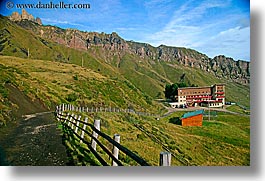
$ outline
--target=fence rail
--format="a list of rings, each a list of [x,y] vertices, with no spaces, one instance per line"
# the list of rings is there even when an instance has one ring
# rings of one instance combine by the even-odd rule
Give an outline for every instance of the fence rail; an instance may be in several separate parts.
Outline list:
[[[110,164],[99,155],[97,151],[97,144],[112,160],[112,166],[122,166],[124,165],[118,158],[119,151],[123,152],[123,153],[142,166],[150,166],[150,164],[142,158],[120,144],[120,134],[115,134],[113,138],[104,133],[100,129],[100,120],[98,119],[94,120],[94,124],[89,123],[87,117],[83,118],[70,112],[76,110],[80,112],[80,107],[74,107],[70,105],[61,105],[56,107],[56,116],[57,120],[61,122],[65,130],[71,132],[78,139],[80,144],[82,143],[86,144],[88,148],[103,166],[109,166]],[[160,166],[170,166],[171,160],[171,154],[167,152],[160,152]],[[99,136],[113,146],[112,151],[109,150],[98,138]],[[89,140],[85,139],[85,135],[90,138],[90,142]]]
[[[136,111],[133,109],[126,109],[114,107],[94,107],[76,106],[69,104],[62,104],[56,107],[57,110],[66,111],[83,112],[113,112],[120,113],[118,112],[128,113],[132,113],[143,116],[159,116],[158,114],[154,114],[146,112],[142,112]]]

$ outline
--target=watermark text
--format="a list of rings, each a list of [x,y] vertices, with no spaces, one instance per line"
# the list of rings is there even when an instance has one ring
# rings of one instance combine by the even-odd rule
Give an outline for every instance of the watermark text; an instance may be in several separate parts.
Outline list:
[[[65,3],[62,1],[61,1],[57,3],[51,1],[48,3],[42,3],[41,1],[37,1],[39,2],[32,4],[34,3],[28,4],[30,3],[15,3],[11,1],[8,1],[6,4],[6,8],[9,9],[15,8],[20,9],[90,9],[90,4],[88,3],[79,3],[75,4],[69,3]]]

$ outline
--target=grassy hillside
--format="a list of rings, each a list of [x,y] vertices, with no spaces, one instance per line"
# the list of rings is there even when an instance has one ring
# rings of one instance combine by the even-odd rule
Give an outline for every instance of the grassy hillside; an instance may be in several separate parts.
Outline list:
[[[157,121],[154,117],[142,117],[131,114],[113,113],[104,113],[90,114],[91,122],[95,116],[103,121],[101,130],[111,136],[116,133],[121,134],[121,143],[145,159],[152,165],[159,165],[159,153],[166,149],[170,150],[174,155],[172,159],[172,165],[250,165],[250,118],[247,116],[233,115],[222,113],[218,113],[218,117],[212,118],[210,122],[205,120],[202,127],[184,127],[174,124],[175,120],[185,112],[178,112]],[[1,100],[0,104],[1,108],[1,122],[5,121],[10,112],[10,107],[16,108],[18,107],[7,100],[9,92],[7,85],[11,85],[15,86],[32,100],[37,99],[41,100],[48,108],[52,109],[56,104],[65,103],[70,103],[79,105],[114,106],[125,108],[129,106],[139,111],[147,111],[157,113],[163,108],[156,103],[151,101],[138,89],[128,81],[117,78],[110,79],[103,75],[90,69],[75,65],[49,61],[25,59],[14,57],[0,56],[1,80]],[[126,156],[121,154],[120,159],[130,165],[136,164]]]
[[[29,51],[29,59],[50,60],[56,62],[61,62],[79,65],[81,65],[110,79],[118,80],[125,83],[136,90],[139,91],[149,100],[156,98],[164,98],[164,88],[167,83],[175,83],[179,81],[181,76],[185,75],[185,81],[191,84],[195,84],[199,86],[204,86],[219,83],[226,83],[226,95],[227,101],[238,102],[242,105],[248,107],[250,106],[250,90],[249,85],[244,85],[229,81],[226,79],[218,78],[211,73],[199,69],[187,67],[173,62],[158,61],[140,57],[135,54],[131,54],[124,52],[109,51],[101,47],[93,46],[86,51],[82,51],[67,47],[50,41],[34,34],[30,31],[22,28],[13,22],[9,21],[6,17],[0,16],[0,54],[4,55],[15,56],[24,58],[28,58],[28,49]],[[37,27],[40,25],[31,25]]]
[[[8,102],[7,96],[9,92],[5,85],[10,84],[17,87],[29,97],[33,100],[35,99],[39,99],[51,110],[56,104],[72,102],[71,103],[79,105],[96,106],[110,106],[114,107],[127,108],[129,107],[139,111],[146,110],[150,112],[156,112],[161,107],[151,100],[143,93],[137,89],[129,82],[123,79],[115,78],[108,78],[101,74],[90,69],[81,67],[74,64],[67,64],[63,63],[39,60],[25,59],[14,57],[4,56],[0,56],[1,74],[1,106],[3,107],[2,111],[6,112],[5,110],[12,104]]]
[[[114,134],[118,134],[122,137],[120,143],[145,159],[150,165],[157,166],[159,165],[159,156],[160,152],[166,150],[172,152],[172,165],[175,166],[210,166],[208,165],[215,166],[246,166],[250,165],[250,122],[248,116],[241,116],[218,112],[216,117],[210,119],[212,120],[205,119],[202,127],[184,127],[172,123],[185,112],[177,112],[168,117],[158,120],[151,117],[142,117],[126,113],[96,113],[82,116],[88,116],[92,124],[95,117],[101,119],[101,130],[112,137]],[[127,156],[120,152],[119,159],[127,165],[138,165]],[[102,156],[108,158],[99,148],[98,152],[102,154]],[[105,143],[111,151],[113,145]],[[104,142],[103,138],[101,141]]]

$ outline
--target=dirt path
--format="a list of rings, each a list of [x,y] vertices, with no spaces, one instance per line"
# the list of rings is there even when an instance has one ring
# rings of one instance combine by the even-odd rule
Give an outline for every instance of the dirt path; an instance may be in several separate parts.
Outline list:
[[[161,116],[162,118],[165,117],[166,117],[174,113],[174,112],[183,111],[194,111],[200,109],[204,109],[205,111],[209,110],[209,108],[205,107],[197,107],[181,108],[173,108],[165,106],[164,106],[167,110],[168,112]],[[251,116],[249,115],[243,114],[227,110],[228,109],[216,108],[210,108],[210,112],[211,111],[215,111],[224,112],[228,113],[233,114],[244,116]]]
[[[62,143],[61,133],[58,129],[52,113],[47,113],[43,114],[38,114],[30,118],[23,119],[19,120],[19,123],[15,129],[9,134],[5,136],[5,138],[0,140],[0,143],[2,150],[2,161],[1,165],[26,166],[26,165],[37,166],[58,166],[67,165],[68,160],[65,148]]]
[[[49,166],[66,165],[68,164],[68,160],[65,147],[62,142],[61,131],[57,127],[57,123],[53,114],[44,106],[40,100],[33,101],[27,96],[21,92],[18,88],[13,85],[6,84],[9,91],[9,99],[12,103],[17,105],[18,109],[15,111],[13,111],[13,117],[12,119],[5,128],[1,128],[0,133],[0,165],[27,166],[25,165],[38,166]]]

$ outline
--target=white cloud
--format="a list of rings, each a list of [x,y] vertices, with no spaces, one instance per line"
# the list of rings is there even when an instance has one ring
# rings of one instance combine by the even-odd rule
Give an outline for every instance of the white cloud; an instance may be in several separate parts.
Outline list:
[[[179,46],[190,46],[195,42],[197,41],[198,37],[202,32],[204,29],[204,27],[191,25],[193,24],[188,22],[196,19],[200,19],[202,15],[206,13],[206,11],[210,8],[223,7],[225,3],[221,3],[218,1],[205,1],[203,2],[198,6],[193,7],[193,1],[188,1],[180,7],[174,12],[173,16],[169,22],[160,31],[153,34],[148,37],[146,37],[146,41],[156,46],[163,43],[163,44]]]
[[[166,27],[164,28],[174,28],[176,25],[181,24],[187,24],[189,21],[199,19],[211,8],[216,8],[225,7],[226,5],[224,1],[204,1],[200,4],[198,6],[194,6],[193,8],[193,1],[188,1],[179,8],[179,10],[175,11],[173,17]]]
[[[235,60],[242,59],[246,60],[250,60],[250,27],[246,27],[242,28],[238,26],[239,27],[232,28],[221,32],[215,36],[211,37],[206,41],[197,44],[195,48],[200,49],[208,52],[209,57],[213,57],[220,54],[225,55],[229,57],[233,57]]]
[[[55,19],[43,18],[42,19],[43,24],[47,24],[56,25],[61,24],[68,25],[77,26],[81,27],[79,26],[83,27],[87,27],[82,24],[72,22],[60,20]]]
[[[187,26],[179,25],[175,25],[175,27],[173,28],[167,28],[162,31],[161,31],[149,36],[147,40],[145,40],[149,42],[155,46],[159,46],[160,44],[164,44],[174,46],[190,46],[194,43],[192,42],[197,40],[194,39],[197,39],[196,36],[200,31],[200,28],[193,26]]]
[[[226,56],[230,56],[235,59],[242,59],[249,60],[250,56],[250,52],[249,48],[250,44],[250,37],[249,33],[250,31],[248,19],[240,14],[229,14],[217,19],[204,19],[204,17],[210,10],[214,10],[222,8],[228,8],[230,1],[210,1],[206,0],[195,6],[193,1],[191,0],[179,7],[174,13],[172,17],[166,25],[161,30],[146,37],[144,41],[156,46],[163,44],[172,46],[192,48],[206,54],[211,57],[222,54]]]

